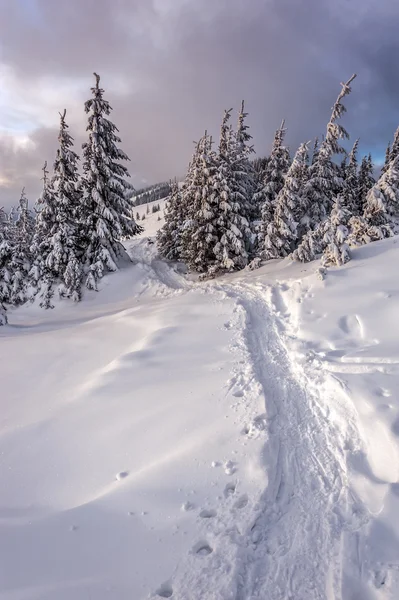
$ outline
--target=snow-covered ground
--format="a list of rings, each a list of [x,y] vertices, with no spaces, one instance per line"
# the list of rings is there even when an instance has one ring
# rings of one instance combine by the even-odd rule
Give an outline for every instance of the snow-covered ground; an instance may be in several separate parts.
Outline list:
[[[148,230],[128,246],[134,263],[103,279],[101,293],[89,293],[78,306],[64,301],[46,313],[33,304],[9,313],[10,324],[0,329],[0,599],[5,600],[143,600],[150,597],[178,600],[348,600],[395,599],[399,597],[399,314],[398,246],[396,238],[357,249],[350,264],[329,272],[324,282],[315,275],[315,265],[275,261],[254,272],[243,272],[198,285],[158,258],[150,238],[162,223],[155,212],[143,221]]]

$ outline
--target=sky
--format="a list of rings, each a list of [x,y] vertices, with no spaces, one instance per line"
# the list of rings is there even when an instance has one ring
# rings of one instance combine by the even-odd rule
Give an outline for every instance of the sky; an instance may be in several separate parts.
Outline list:
[[[67,119],[79,153],[85,137],[86,117],[83,107],[94,81],[93,72],[101,74],[101,84],[113,108],[112,119],[119,129],[123,149],[131,158],[129,169],[136,187],[184,175],[194,145],[206,128],[217,139],[222,113],[225,108],[238,108],[244,98],[257,155],[269,153],[274,131],[284,117],[287,128],[286,142],[294,153],[299,144],[323,133],[342,81],[357,73],[351,96],[344,101],[348,109],[344,123],[351,136],[351,143],[360,136],[360,152],[370,152],[380,162],[399,122],[398,34],[399,3],[388,0],[67,0],[0,0],[0,206],[16,204],[23,185],[31,202],[36,200],[41,188],[41,168],[46,159],[51,166],[56,152],[60,110],[67,109]]]

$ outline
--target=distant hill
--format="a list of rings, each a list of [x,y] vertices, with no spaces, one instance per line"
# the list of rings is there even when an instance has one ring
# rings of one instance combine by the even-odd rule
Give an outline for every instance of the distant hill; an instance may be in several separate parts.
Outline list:
[[[133,196],[133,200],[134,206],[139,206],[151,202],[164,199],[170,194],[170,186],[169,182],[161,182],[135,191]]]

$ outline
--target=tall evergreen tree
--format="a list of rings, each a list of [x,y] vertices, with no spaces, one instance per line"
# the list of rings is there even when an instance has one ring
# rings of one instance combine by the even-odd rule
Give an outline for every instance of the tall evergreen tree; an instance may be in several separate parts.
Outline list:
[[[33,263],[32,248],[31,250],[35,228],[35,219],[28,206],[28,201],[23,188],[21,195],[18,208],[16,212],[17,216],[15,222],[11,226],[12,235],[11,242],[11,252],[9,266],[11,280],[10,303],[14,305],[22,304],[28,300],[29,296],[29,274]]]
[[[255,195],[254,200],[261,208],[261,224],[258,245],[259,249],[258,252],[262,253],[265,246],[265,241],[268,231],[269,224],[273,223],[274,213],[276,206],[276,199],[284,184],[285,178],[290,165],[290,159],[289,150],[284,145],[284,140],[286,132],[284,119],[282,124],[275,134],[272,150],[265,174],[265,177],[262,183],[262,188]]]
[[[301,220],[304,207],[302,203],[302,189],[304,168],[307,164],[308,156],[308,144],[304,143],[299,148],[296,153],[291,166],[285,179],[284,185],[277,197],[276,208],[273,221],[268,227],[263,254],[266,259],[284,257],[288,256],[294,250],[298,235],[297,229],[299,220]]]
[[[325,138],[322,143],[316,160],[313,164],[309,171],[309,179],[305,188],[305,192],[308,209],[308,226],[314,228],[325,219],[331,210],[333,199],[342,189],[342,179],[340,176],[340,169],[333,161],[334,156],[345,152],[338,142],[342,139],[348,139],[349,135],[343,126],[337,122],[347,110],[341,101],[351,92],[351,84],[355,77],[354,74],[347,82],[342,84],[342,89],[333,107]]]
[[[85,111],[88,115],[87,130],[90,138],[83,145],[83,183],[84,197],[81,217],[86,245],[85,257],[88,269],[86,285],[89,289],[97,289],[97,282],[106,271],[117,271],[118,259],[127,255],[122,244],[122,239],[136,235],[142,231],[142,227],[136,224],[133,214],[133,204],[127,197],[127,192],[132,190],[133,186],[126,179],[129,175],[127,167],[119,162],[129,160],[127,156],[117,145],[121,142],[117,127],[107,118],[112,109],[108,101],[104,99],[104,91],[100,86],[100,77],[95,73],[96,85],[91,89],[93,97],[85,103]]]
[[[250,143],[252,137],[249,133],[249,128],[245,121],[248,114],[245,112],[244,101],[242,101],[241,108],[239,112],[236,136],[232,140],[233,144],[232,153],[232,165],[233,175],[237,196],[241,198],[243,203],[246,208],[246,215],[249,220],[253,220],[259,217],[258,213],[257,205],[254,201],[255,185],[255,173],[253,164],[250,158],[254,151],[253,147]]]
[[[359,190],[359,181],[357,155],[359,140],[356,140],[349,155],[349,158],[346,170],[342,193],[342,203],[352,216],[360,214],[362,208],[359,202],[358,192]]]
[[[381,170],[382,173],[384,173],[387,169],[389,165],[390,161],[391,153],[391,145],[389,141],[386,150],[384,164]]]
[[[313,165],[318,162],[317,161],[318,159],[320,146],[318,137],[316,137],[314,141],[313,149],[312,152],[312,156],[311,165]]]
[[[198,146],[197,166],[194,179],[196,192],[193,198],[194,202],[192,208],[192,218],[189,231],[190,235],[186,239],[186,260],[189,267],[197,272],[213,274],[220,268],[216,263],[216,259],[214,250],[219,241],[217,236],[219,215],[217,201],[217,195],[214,188],[214,183],[218,167],[217,157],[212,148],[212,139],[205,133]]]
[[[332,210],[323,228],[324,231],[322,243],[324,247],[322,259],[322,264],[324,267],[335,266],[341,266],[350,260],[350,254],[347,240],[349,234],[348,223],[351,216],[350,212],[345,206],[345,201],[341,199],[338,195],[334,202]]]
[[[314,230],[310,230],[305,233],[302,238],[301,242],[298,246],[294,251],[291,256],[293,260],[301,262],[309,262],[315,260],[322,250],[322,239],[323,235],[322,224],[319,224]]]
[[[376,240],[382,239],[393,235],[394,218],[399,214],[399,156],[390,162],[388,169],[383,173],[377,182],[369,191],[367,197],[363,216],[359,217],[353,217],[350,222],[352,233],[351,231],[350,241],[352,245],[361,245]]]
[[[186,176],[181,189],[181,208],[176,217],[176,224],[178,224],[177,237],[176,258],[180,258],[186,262],[190,261],[190,251],[191,238],[195,223],[195,217],[197,200],[201,193],[202,176],[201,171],[202,166],[201,161],[201,155],[203,146],[208,138],[206,130],[204,136],[197,142],[195,142],[194,152],[189,164]]]
[[[226,111],[222,122],[219,147],[219,153],[217,157],[217,168],[211,185],[214,192],[215,209],[217,216],[215,233],[217,240],[213,250],[215,257],[215,263],[213,267],[213,272],[233,271],[245,267],[248,261],[248,254],[247,250],[250,233],[249,223],[246,217],[246,204],[241,191],[237,189],[232,163],[235,158],[234,138],[229,123],[231,111]]]
[[[389,155],[390,156],[386,157],[388,160],[387,169],[391,163],[398,158],[399,154],[399,127],[398,127],[395,132],[394,137]]]
[[[362,215],[364,211],[365,206],[368,193],[373,186],[374,186],[376,182],[373,174],[374,170],[374,167],[371,155],[370,153],[368,156],[364,156],[361,163],[359,170],[358,182],[357,199],[357,203],[358,213],[356,214]]]
[[[12,256],[12,245],[10,239],[10,224],[9,215],[5,212],[4,208],[0,208],[0,325],[4,325],[7,321],[5,305],[11,302],[12,276],[9,268],[9,264]]]
[[[54,294],[53,288],[54,282],[54,274],[47,264],[47,258],[51,249],[51,240],[53,233],[57,228],[57,200],[55,192],[51,182],[48,177],[47,162],[45,162],[43,169],[43,190],[36,204],[37,217],[36,218],[36,225],[31,248],[33,259],[33,263],[29,274],[33,286],[35,287],[40,299],[40,306],[44,308],[53,308],[51,301]]]
[[[71,297],[76,301],[80,299],[81,293],[82,267],[80,260],[83,251],[79,221],[82,197],[82,191],[79,184],[78,165],[78,156],[73,150],[73,139],[68,131],[68,126],[65,120],[66,109],[60,116],[60,127],[58,139],[59,143],[54,164],[54,172],[51,182],[51,187],[54,192],[56,201],[56,218],[49,235],[48,242],[48,253],[46,257],[46,266],[51,271],[53,278],[60,281],[59,291],[62,296]]]
[[[164,214],[165,216],[165,222],[163,226],[157,233],[157,243],[160,254],[165,258],[171,260],[179,260],[181,257],[181,235],[184,219],[182,196],[181,190],[176,179],[170,182],[170,194],[166,201]]]

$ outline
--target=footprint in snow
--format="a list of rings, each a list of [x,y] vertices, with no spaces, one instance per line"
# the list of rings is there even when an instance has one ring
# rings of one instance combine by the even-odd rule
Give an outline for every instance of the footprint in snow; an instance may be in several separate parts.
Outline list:
[[[383,570],[381,570],[374,573],[374,583],[376,588],[378,589],[382,587],[386,584],[387,578],[387,573]]]
[[[155,592],[158,597],[165,598],[171,598],[173,595],[173,589],[170,585],[169,583],[163,583],[157,591]]]
[[[235,495],[234,494],[236,490],[236,484],[232,482],[229,482],[225,487],[224,492],[224,496],[227,498],[233,495]]]
[[[199,516],[204,519],[209,519],[215,517],[217,513],[216,512],[214,509],[205,509],[201,511]]]
[[[248,503],[248,498],[247,494],[244,494],[240,496],[234,504],[234,508],[239,509],[243,509]]]
[[[384,397],[390,397],[391,395],[391,394],[390,390],[380,387],[377,391],[377,395]]]
[[[237,468],[236,463],[230,460],[226,462],[224,466],[225,473],[228,475],[233,475],[237,470]]]
[[[209,545],[207,541],[202,540],[202,541],[197,542],[194,546],[192,550],[193,553],[200,556],[207,556],[213,552],[213,548]]]
[[[181,508],[184,512],[186,512],[194,510],[195,506],[196,505],[192,503],[188,501],[184,503]]]

